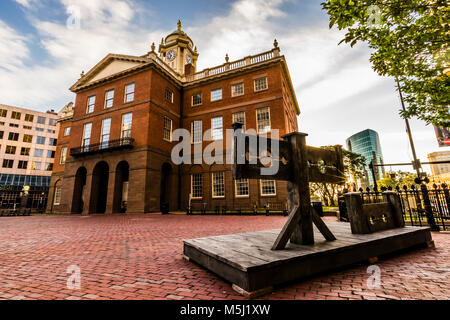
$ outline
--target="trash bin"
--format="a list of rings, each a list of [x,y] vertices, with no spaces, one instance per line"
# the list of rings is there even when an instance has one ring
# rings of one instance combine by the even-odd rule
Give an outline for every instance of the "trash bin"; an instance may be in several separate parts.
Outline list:
[[[165,215],[169,214],[169,203],[163,203],[161,206],[161,212],[164,216]]]
[[[322,216],[323,218],[324,214],[322,203],[321,201],[312,201],[312,206],[316,211],[321,218]]]

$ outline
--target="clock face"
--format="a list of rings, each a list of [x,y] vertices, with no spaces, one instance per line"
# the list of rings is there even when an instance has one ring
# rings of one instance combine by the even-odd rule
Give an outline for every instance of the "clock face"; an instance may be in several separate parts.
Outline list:
[[[188,64],[191,64],[192,63],[192,59],[190,55],[187,55],[186,59]]]
[[[172,50],[168,52],[167,57],[169,61],[172,61],[176,56],[176,52],[173,50]]]

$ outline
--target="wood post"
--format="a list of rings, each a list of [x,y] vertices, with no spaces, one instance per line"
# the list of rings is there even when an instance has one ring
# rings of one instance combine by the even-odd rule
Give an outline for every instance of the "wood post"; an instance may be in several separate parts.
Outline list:
[[[384,201],[390,203],[391,207],[393,220],[396,227],[400,228],[405,226],[405,221],[404,221],[402,208],[401,201],[400,197],[398,193],[394,191],[385,191],[387,192],[383,192],[383,197]]]
[[[301,218],[290,239],[292,243],[306,245],[314,244],[313,222],[312,221],[311,204],[309,184],[309,180],[307,156],[306,134],[299,133],[295,133],[284,137],[291,145],[292,155],[292,159],[294,166],[294,174],[299,196],[299,209]]]
[[[367,221],[365,217],[362,213],[363,213],[363,200],[361,194],[357,192],[354,192],[345,194],[345,198],[348,216],[350,221],[352,233],[355,234],[366,234],[370,233],[370,228]]]

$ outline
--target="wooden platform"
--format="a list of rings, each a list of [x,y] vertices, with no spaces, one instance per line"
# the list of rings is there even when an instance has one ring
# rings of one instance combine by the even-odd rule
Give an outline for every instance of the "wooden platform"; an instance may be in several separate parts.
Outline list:
[[[270,291],[273,286],[353,264],[415,246],[432,244],[430,228],[408,227],[378,232],[373,234],[365,235],[352,235],[349,224],[336,222],[327,224],[338,240],[331,242],[326,241],[316,228],[315,231],[316,245],[307,246],[288,244],[286,250],[276,251],[270,250],[280,230],[275,230],[218,236],[184,241],[184,254],[186,258],[199,264],[233,284],[233,288],[242,294],[250,297]]]

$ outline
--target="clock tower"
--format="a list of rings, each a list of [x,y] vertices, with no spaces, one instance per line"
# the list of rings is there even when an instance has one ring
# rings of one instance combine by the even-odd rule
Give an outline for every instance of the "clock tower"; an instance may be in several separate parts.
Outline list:
[[[178,20],[177,29],[165,38],[162,39],[159,48],[160,58],[168,65],[174,70],[181,75],[184,75],[185,71],[185,65],[192,64],[195,72],[196,68],[196,65],[199,54],[198,55],[197,49],[190,38],[185,32],[181,30],[181,21]]]

